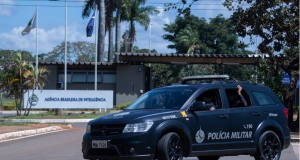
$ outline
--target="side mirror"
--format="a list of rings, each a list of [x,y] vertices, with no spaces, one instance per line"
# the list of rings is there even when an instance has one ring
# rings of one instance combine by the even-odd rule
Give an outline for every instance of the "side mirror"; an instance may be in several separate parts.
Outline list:
[[[203,101],[198,101],[194,103],[193,104],[189,109],[190,112],[198,111],[202,111],[207,110],[207,107],[205,102]]]

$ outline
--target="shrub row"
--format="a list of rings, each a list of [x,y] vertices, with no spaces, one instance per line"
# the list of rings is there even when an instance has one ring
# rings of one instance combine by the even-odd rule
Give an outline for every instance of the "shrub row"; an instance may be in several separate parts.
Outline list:
[[[3,104],[1,107],[2,110],[15,110],[16,109],[16,105],[14,104]]]
[[[127,106],[131,104],[131,102],[128,102],[124,103],[115,107],[117,108],[115,109],[120,110],[124,110]]]

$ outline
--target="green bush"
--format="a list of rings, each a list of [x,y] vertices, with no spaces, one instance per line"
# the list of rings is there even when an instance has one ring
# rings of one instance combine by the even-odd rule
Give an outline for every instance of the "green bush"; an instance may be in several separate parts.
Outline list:
[[[120,110],[124,110],[127,106],[131,104],[131,102],[128,102],[124,103],[115,107],[117,108],[115,109]]]
[[[16,109],[16,105],[14,104],[2,104],[4,105],[0,108],[3,110],[15,110]]]

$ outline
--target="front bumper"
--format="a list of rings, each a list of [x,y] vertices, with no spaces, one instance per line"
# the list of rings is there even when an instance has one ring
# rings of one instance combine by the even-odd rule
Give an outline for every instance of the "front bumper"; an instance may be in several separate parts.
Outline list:
[[[290,136],[285,136],[284,138],[284,142],[283,149],[285,149],[289,147],[290,146],[290,142],[291,138]]]
[[[83,137],[82,146],[83,158],[86,159],[112,160],[119,159],[125,159],[150,160],[154,158],[155,154],[155,146],[150,146],[150,144],[153,144],[150,139],[151,135],[148,131],[144,133],[131,133],[121,134],[117,136],[111,137],[92,137],[89,133],[85,133]],[[101,148],[92,148],[92,140],[107,140],[108,142],[108,148],[103,149]]]

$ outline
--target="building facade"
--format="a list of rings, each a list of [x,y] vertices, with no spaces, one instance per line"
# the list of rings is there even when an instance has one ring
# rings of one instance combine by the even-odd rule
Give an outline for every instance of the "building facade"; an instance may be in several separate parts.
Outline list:
[[[118,105],[129,102],[133,102],[135,100],[144,93],[151,89],[150,82],[151,79],[150,68],[146,67],[142,64],[135,64],[113,63],[97,63],[97,86],[96,90],[112,90],[114,94],[113,95],[114,105]],[[78,63],[72,62],[67,64],[67,81],[66,90],[95,90],[95,67],[94,63]],[[50,71],[50,75],[48,75],[48,83],[44,86],[43,90],[61,90],[65,89],[64,63],[54,62],[52,63],[40,62],[39,65],[48,67]]]

